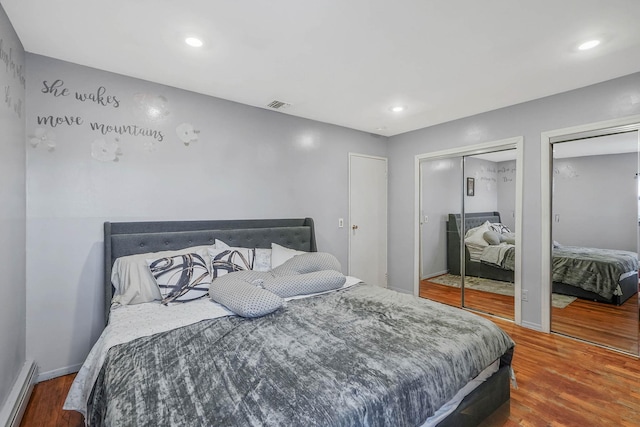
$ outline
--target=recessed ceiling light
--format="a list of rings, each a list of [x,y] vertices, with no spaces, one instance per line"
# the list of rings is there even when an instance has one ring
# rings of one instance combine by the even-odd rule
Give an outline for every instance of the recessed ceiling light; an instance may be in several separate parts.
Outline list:
[[[594,39],[595,40],[590,40],[583,43],[578,46],[578,50],[582,51],[591,49],[597,46],[601,43],[600,40]]]
[[[397,113],[405,111],[407,108],[407,107],[400,105],[395,105],[397,106],[393,106],[389,109],[393,112]]]
[[[185,39],[185,43],[193,47],[199,47],[203,46],[203,42],[201,39],[194,37],[188,37],[186,38]]]

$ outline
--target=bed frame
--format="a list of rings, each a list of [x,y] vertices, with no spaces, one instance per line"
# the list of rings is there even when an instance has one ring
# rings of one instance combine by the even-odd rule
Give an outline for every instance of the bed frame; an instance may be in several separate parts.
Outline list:
[[[620,305],[638,292],[638,277],[637,273],[618,282],[624,294],[619,296],[614,295],[611,299],[606,299],[596,293],[584,290],[575,286],[559,282],[552,282],[552,289],[554,293],[562,294],[605,303]],[[449,273],[460,276],[460,244],[461,216],[457,214],[449,214],[447,224],[447,258]],[[469,251],[465,247],[465,275],[514,283],[514,272],[487,264],[471,261]],[[464,235],[470,229],[482,225],[485,221],[496,222],[501,222],[499,212],[485,212],[465,214]]]
[[[314,223],[310,217],[300,219],[266,219],[242,220],[133,222],[104,222],[104,249],[105,271],[104,275],[105,305],[105,321],[108,322],[113,289],[111,282],[111,271],[115,259],[122,256],[166,250],[175,250],[193,246],[213,244],[216,238],[232,246],[266,248],[271,248],[272,242],[294,249],[312,252],[317,251]],[[510,395],[510,370],[513,354],[513,349],[501,358],[499,370],[463,400],[457,409],[437,426],[468,427],[477,426],[490,415],[500,418],[508,418]]]

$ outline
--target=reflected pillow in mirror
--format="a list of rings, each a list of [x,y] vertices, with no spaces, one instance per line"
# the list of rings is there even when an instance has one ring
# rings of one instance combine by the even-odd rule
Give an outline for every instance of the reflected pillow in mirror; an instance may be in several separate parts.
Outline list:
[[[515,233],[511,232],[510,232],[500,235],[501,242],[503,242],[509,244],[515,245]]]
[[[501,242],[501,236],[498,232],[491,230],[487,230],[489,231],[484,232],[483,237],[486,242],[490,245],[499,245]]]
[[[511,231],[508,227],[501,223],[491,223],[489,227],[492,230],[500,234],[510,233]]]

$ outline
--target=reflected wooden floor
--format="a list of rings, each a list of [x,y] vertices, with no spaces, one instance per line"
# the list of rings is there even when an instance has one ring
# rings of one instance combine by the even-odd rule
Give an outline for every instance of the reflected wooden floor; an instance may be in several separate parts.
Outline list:
[[[507,319],[514,320],[514,298],[511,296],[497,294],[471,289],[465,289],[465,306],[480,311]],[[461,303],[461,289],[431,282],[426,279],[421,281],[419,296],[453,306],[460,307]]]
[[[578,299],[567,307],[563,309],[552,307],[552,331],[613,347],[632,353],[637,354],[638,350],[638,335],[639,321],[638,298],[633,296],[620,306],[601,303],[582,299]]]
[[[624,351],[637,354],[638,350],[639,315],[638,299],[632,297],[620,306],[586,300],[578,299],[563,309],[552,307],[552,331],[612,347]],[[501,317],[513,320],[514,306],[513,297],[468,289],[465,293],[465,306]],[[425,279],[420,282],[420,296],[450,305],[460,307],[460,289],[431,282]]]

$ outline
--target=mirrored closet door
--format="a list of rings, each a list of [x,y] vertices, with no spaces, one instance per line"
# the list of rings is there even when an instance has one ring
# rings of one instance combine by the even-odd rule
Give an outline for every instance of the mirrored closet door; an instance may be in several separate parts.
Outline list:
[[[640,186],[638,159],[638,131],[620,133],[554,142],[552,151],[551,232],[553,243],[551,266],[552,276],[551,331],[600,344],[638,355],[639,312],[638,301],[638,249]]]
[[[516,167],[515,150],[504,150],[476,155],[463,156],[421,161],[420,166],[420,239],[421,245],[420,296],[448,304],[472,309],[510,319],[514,319],[515,221]]]
[[[509,319],[514,319],[514,303],[515,237],[515,175],[516,169],[515,150],[506,150],[479,155],[466,156],[464,160],[465,192],[464,202],[465,222],[464,249],[465,265],[463,306],[469,308]]]
[[[460,215],[462,211],[462,202],[463,186],[462,182],[463,170],[463,157],[452,157],[441,159],[422,161],[420,165],[421,208],[420,215],[420,262],[420,296],[451,305],[460,307],[462,299],[462,279],[460,271],[460,261],[459,234],[448,225],[450,214]]]

